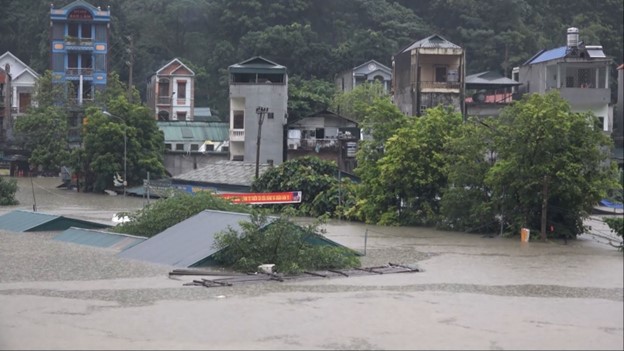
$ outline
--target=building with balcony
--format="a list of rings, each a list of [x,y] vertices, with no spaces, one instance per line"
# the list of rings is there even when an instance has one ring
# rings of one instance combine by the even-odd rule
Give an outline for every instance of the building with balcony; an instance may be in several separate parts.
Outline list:
[[[392,87],[394,104],[405,114],[411,116],[421,116],[426,109],[442,105],[452,107],[463,114],[464,108],[465,53],[463,48],[450,42],[438,35],[432,35],[424,39],[412,43],[395,54],[392,59]]]
[[[194,114],[194,83],[195,73],[188,67],[182,63],[179,59],[176,58],[171,61],[156,71],[156,73],[149,78],[147,85],[146,96],[147,104],[154,113],[154,118],[161,121],[192,121]]]
[[[10,70],[11,80],[11,89],[10,93],[11,99],[10,108],[11,106],[11,114],[13,119],[17,118],[27,112],[34,102],[33,97],[35,86],[39,76],[35,71],[10,52],[7,52],[0,56],[0,67]]]
[[[486,71],[475,74],[469,75],[465,77],[465,87],[466,95],[465,102],[466,116],[488,117],[492,116],[495,117],[499,115],[501,110],[511,104],[517,95],[513,91],[521,84],[496,72],[490,71]]]
[[[613,123],[612,108],[610,104],[611,94],[609,86],[610,77],[609,68],[612,59],[606,58],[601,45],[587,45],[579,40],[579,30],[575,28],[567,28],[567,45],[548,50],[541,50],[518,68],[519,81],[522,85],[517,89],[521,93],[537,93],[542,94],[554,89],[559,91],[560,95],[569,102],[573,112],[592,112],[601,120],[603,131],[611,132]]]
[[[371,82],[378,81],[384,86],[384,91],[388,92],[391,87],[392,81],[392,70],[388,67],[375,60],[371,60],[352,69],[344,71],[338,74],[335,80],[335,84],[338,91],[344,92],[348,92],[352,90],[357,86],[367,82]]]
[[[289,160],[306,156],[315,156],[322,159],[335,161],[341,171],[352,173],[356,166],[356,162],[355,155],[357,151],[360,138],[360,130],[357,122],[329,111],[325,110],[294,121],[289,121],[287,127],[288,131],[287,146],[287,159]]]
[[[258,142],[258,137],[260,134],[260,144],[259,163],[279,165],[285,160],[284,146],[285,142],[285,127],[287,119],[288,85],[288,77],[286,67],[258,56],[236,64],[229,66],[229,89],[230,109],[229,113],[230,131],[230,160],[256,163],[256,154]]]
[[[109,40],[110,8],[103,10],[81,0],[77,0],[57,10],[51,4],[50,15],[50,27],[51,53],[50,66],[53,76],[53,83],[65,86],[69,98],[74,99],[79,107],[84,101],[93,101],[96,91],[105,90],[107,81]]]

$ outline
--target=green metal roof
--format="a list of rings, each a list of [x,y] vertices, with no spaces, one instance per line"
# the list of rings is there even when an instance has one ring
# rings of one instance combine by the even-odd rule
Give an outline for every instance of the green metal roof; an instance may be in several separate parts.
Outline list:
[[[225,122],[186,122],[182,121],[178,122],[166,121],[157,121],[158,128],[164,133],[164,142],[181,141],[190,141],[203,142],[207,140],[214,141],[224,141],[229,140],[229,123]]]
[[[90,229],[99,228],[106,228],[111,226],[109,225],[77,219],[68,218],[61,216],[21,210],[16,210],[0,216],[0,229],[16,232],[51,231],[56,231],[65,230],[71,227],[90,228]]]
[[[53,238],[54,240],[98,247],[115,249],[123,251],[147,239],[147,238],[116,233],[92,230],[72,227]]]

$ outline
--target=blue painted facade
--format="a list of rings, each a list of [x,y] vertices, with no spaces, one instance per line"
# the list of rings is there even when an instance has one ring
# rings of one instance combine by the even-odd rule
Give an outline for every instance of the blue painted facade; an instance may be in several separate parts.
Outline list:
[[[59,84],[68,83],[68,94],[80,104],[85,101],[92,100],[96,91],[104,90],[107,82],[110,16],[110,7],[104,10],[81,0],[77,0],[60,9],[55,9],[52,4],[50,12],[50,27],[51,53],[50,68],[53,74],[53,82]]]

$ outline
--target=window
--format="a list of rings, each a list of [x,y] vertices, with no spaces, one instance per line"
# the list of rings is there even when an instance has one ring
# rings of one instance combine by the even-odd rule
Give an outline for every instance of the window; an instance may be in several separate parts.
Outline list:
[[[82,54],[81,57],[81,68],[91,68],[93,67],[92,56],[89,54]]]
[[[67,35],[71,37],[78,37],[79,29],[79,27],[78,23],[69,23],[68,28],[68,33]]]
[[[566,79],[566,87],[569,88],[574,87],[574,77],[572,76],[567,76]]]
[[[169,80],[167,79],[160,79],[158,82],[158,86],[159,96],[162,97],[169,97]]]
[[[600,128],[603,130],[607,130],[607,128],[605,128],[604,123],[604,117],[598,117]]]
[[[92,37],[92,26],[88,24],[84,23],[81,26],[81,38],[86,39],[91,39]]]
[[[274,119],[274,113],[272,112],[268,112],[267,118],[270,119]]]
[[[445,66],[440,66],[435,68],[435,82],[446,82],[447,80],[447,67]]]
[[[578,72],[578,82],[581,87],[588,87],[590,84],[590,70],[588,69],[579,69]]]
[[[191,151],[198,151],[199,149],[199,145],[197,144],[191,144]]]
[[[172,146],[171,143],[166,143],[165,146],[165,150],[170,150],[168,151],[172,150]]]
[[[177,119],[178,120],[186,120],[186,112],[184,111],[182,112],[178,112],[176,113]]]
[[[178,81],[177,84],[177,98],[180,99],[186,99],[186,81]]]
[[[68,57],[68,68],[78,68],[78,54],[69,54]]]
[[[176,144],[176,151],[184,151],[184,144]]]
[[[244,111],[240,110],[236,111],[233,111],[233,129],[244,129]]]

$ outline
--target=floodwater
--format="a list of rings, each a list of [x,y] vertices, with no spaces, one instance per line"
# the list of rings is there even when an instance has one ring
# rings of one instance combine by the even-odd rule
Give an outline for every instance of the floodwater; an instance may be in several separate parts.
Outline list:
[[[364,266],[392,263],[416,265],[424,272],[301,281],[282,283],[275,282],[218,288],[182,286],[194,278],[187,276],[168,278],[171,267],[115,258],[115,251],[53,241],[53,233],[0,233],[0,349],[485,349],[607,349],[624,350],[624,255],[586,235],[565,245],[559,242],[538,242],[520,243],[518,238],[506,238],[447,232],[425,228],[383,227],[334,221],[323,226],[332,240],[366,253],[361,259]],[[0,215],[15,208],[31,210],[36,199],[37,211],[106,222],[117,212],[140,209],[145,203],[142,198],[85,194],[56,188],[56,178],[21,178],[19,195],[20,206],[0,208]]]

